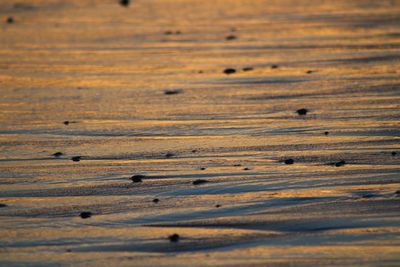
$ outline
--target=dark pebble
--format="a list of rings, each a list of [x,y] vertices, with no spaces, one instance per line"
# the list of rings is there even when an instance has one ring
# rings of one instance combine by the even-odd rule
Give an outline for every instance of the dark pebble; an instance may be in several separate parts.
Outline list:
[[[131,182],[137,183],[142,182],[142,179],[145,178],[145,175],[141,175],[139,174],[137,175],[133,175],[130,179],[133,181]]]
[[[158,203],[159,201],[158,197],[157,199],[156,197],[154,200],[153,198],[153,203]]]
[[[81,156],[75,156],[70,159],[75,162],[79,162],[81,160]]]
[[[292,159],[287,159],[283,161],[285,162],[283,163],[288,164],[294,164],[294,160]]]
[[[328,133],[330,132],[326,131],[324,133],[326,136],[330,134]]]
[[[193,185],[198,185],[203,184],[208,182],[210,181],[202,179],[198,179],[192,182]]]
[[[63,153],[61,152],[57,152],[52,155],[55,157],[59,157],[63,155]]]
[[[165,90],[164,93],[166,95],[175,95],[183,92],[181,91],[183,90]]]
[[[1,203],[0,203],[0,208],[8,207],[6,206],[8,205]]]
[[[191,151],[193,152],[191,153],[196,153],[198,151],[195,149]]]
[[[308,111],[307,109],[303,108],[302,109],[298,109],[296,112],[300,115],[306,115]]]
[[[168,152],[165,156],[166,158],[170,158],[174,156],[176,156],[172,153]]]
[[[238,38],[234,35],[230,35],[225,38],[227,40],[234,40]]]
[[[129,6],[130,1],[128,0],[120,0],[120,3],[121,5],[126,7]]]
[[[205,170],[206,168],[205,167],[201,167],[200,170]]]
[[[177,234],[172,234],[174,235],[170,235],[168,238],[170,241],[171,242],[175,243],[179,241],[180,236]]]
[[[10,24],[14,23],[14,21],[13,17],[8,17],[6,21],[9,25]]]
[[[69,125],[70,122],[68,121],[64,121],[63,124],[68,125]]]
[[[392,156],[396,156],[397,154],[398,153],[394,151],[392,152],[391,153]]]
[[[90,212],[82,212],[81,211],[80,216],[82,219],[90,218],[92,215],[92,213]]]
[[[198,73],[201,74],[204,72],[201,70],[199,70]]]
[[[181,34],[181,30],[180,32],[179,30],[175,32],[176,35],[180,35]]]
[[[66,249],[66,252],[71,252],[71,249]]]
[[[276,69],[280,67],[277,65],[273,65],[272,64],[271,69]]]
[[[343,160],[342,160],[338,162],[337,161],[334,165],[337,167],[340,167],[345,165],[347,163]]]
[[[218,204],[214,206],[216,207],[217,208],[221,207],[222,206]]]
[[[237,167],[243,166],[240,164],[235,164],[232,166]]]
[[[246,167],[247,168],[243,168],[243,170],[250,170],[250,169]]]
[[[236,70],[232,68],[228,68],[224,70],[224,73],[228,75],[231,74],[235,73],[236,71]]]
[[[254,69],[251,67],[246,67],[241,70],[245,71],[251,71]]]
[[[305,73],[310,74],[314,72],[311,70],[309,70]]]

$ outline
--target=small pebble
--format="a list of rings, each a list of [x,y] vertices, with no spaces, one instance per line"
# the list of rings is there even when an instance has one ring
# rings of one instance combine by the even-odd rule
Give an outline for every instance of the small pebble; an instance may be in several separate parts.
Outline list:
[[[201,167],[200,170],[205,170],[206,168],[205,167]]]
[[[276,69],[280,67],[277,65],[273,65],[272,64],[271,69]]]
[[[306,115],[308,111],[307,109],[303,108],[302,109],[298,109],[296,112],[299,114],[297,115]]]
[[[201,70],[199,70],[198,73],[201,74],[204,72]]]
[[[3,203],[0,203],[0,208],[8,207],[7,206],[7,205]]]
[[[8,17],[6,21],[9,25],[10,24],[14,23],[14,21],[13,17]]]
[[[79,162],[81,160],[81,156],[75,156],[70,159],[75,162]]]
[[[183,90],[165,90],[164,93],[166,95],[175,95],[183,92],[181,91]]]
[[[154,200],[153,198],[153,203],[158,203],[159,201],[158,197],[157,199],[156,197]]]
[[[125,6],[125,7],[129,6],[130,1],[128,0],[120,0],[120,5]]]
[[[246,170],[246,171],[251,169],[247,167],[242,169],[245,170]]]
[[[227,40],[234,40],[238,38],[234,35],[230,35],[225,38]]]
[[[192,182],[193,185],[198,185],[203,184],[208,182],[210,181],[202,179],[198,179]]]
[[[83,219],[90,218],[92,215],[92,213],[87,211],[86,212],[82,212],[80,213],[80,217]]]
[[[217,208],[221,207],[222,206],[218,204],[214,206],[216,207]]]
[[[294,164],[294,160],[292,159],[288,159],[284,160],[284,163],[290,165],[290,164]]]
[[[196,153],[198,151],[195,149],[191,151],[193,152],[191,153]]]
[[[235,164],[232,166],[237,167],[243,166],[240,164]]]
[[[145,175],[141,175],[139,174],[137,175],[133,175],[130,179],[133,181],[131,182],[137,183],[142,182],[142,179],[145,178]]]
[[[310,74],[314,72],[311,70],[309,70],[305,73]]]
[[[52,155],[55,157],[59,157],[63,155],[63,153],[61,152],[57,152]]]
[[[236,70],[232,68],[228,68],[224,70],[224,73],[228,75],[232,74],[236,72]]]
[[[70,122],[68,121],[64,121],[63,124],[68,125],[69,125]]]
[[[391,153],[392,156],[396,156],[397,154],[398,153],[394,151],[392,152]]]
[[[337,167],[340,167],[345,165],[347,163],[343,160],[342,160],[338,162],[337,161],[334,165]]]
[[[174,235],[170,235],[168,238],[170,241],[171,242],[175,243],[179,241],[180,237],[178,234],[172,234]]]
[[[171,31],[165,31],[164,34],[167,35],[171,35],[174,33]]]
[[[326,136],[330,134],[328,133],[330,132],[326,131],[324,133]]]
[[[254,69],[251,67],[246,67],[241,70],[245,71],[251,71]]]

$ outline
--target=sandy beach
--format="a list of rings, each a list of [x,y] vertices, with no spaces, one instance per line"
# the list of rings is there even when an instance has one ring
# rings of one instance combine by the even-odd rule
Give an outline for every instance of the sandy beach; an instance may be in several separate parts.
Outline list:
[[[0,2],[0,266],[400,266],[400,1],[368,1],[166,0],[133,0],[123,3],[118,0],[17,0]]]

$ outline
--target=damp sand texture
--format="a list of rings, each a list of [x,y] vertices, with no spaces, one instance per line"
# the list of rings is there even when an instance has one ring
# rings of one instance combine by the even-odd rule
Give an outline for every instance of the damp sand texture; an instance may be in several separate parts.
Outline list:
[[[131,1],[19,0],[0,3],[0,266],[373,266],[400,266],[400,1],[380,1],[142,0]]]

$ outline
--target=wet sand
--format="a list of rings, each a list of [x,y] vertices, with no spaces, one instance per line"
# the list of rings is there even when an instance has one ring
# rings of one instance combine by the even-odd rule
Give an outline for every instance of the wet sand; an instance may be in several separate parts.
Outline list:
[[[400,262],[400,115],[400,1],[348,1],[136,0],[125,6],[116,1],[21,1],[0,2],[0,231],[0,266],[82,266],[355,266],[398,266]]]

